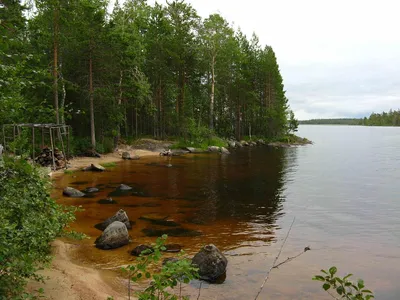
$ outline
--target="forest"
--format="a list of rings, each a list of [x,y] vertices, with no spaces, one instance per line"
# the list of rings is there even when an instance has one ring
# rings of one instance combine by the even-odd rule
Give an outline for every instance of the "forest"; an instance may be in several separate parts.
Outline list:
[[[15,0],[5,0],[0,3],[0,124],[23,123],[66,123],[72,127],[75,141],[85,142],[94,148],[100,147],[110,149],[120,141],[145,136],[163,139],[174,137],[183,137],[188,139],[195,134],[214,134],[221,137],[239,139],[243,136],[260,136],[270,139],[278,139],[297,129],[297,122],[289,106],[275,53],[270,45],[262,46],[254,33],[249,39],[240,29],[234,29],[220,14],[213,14],[203,20],[191,5],[182,1],[171,1],[165,5],[155,4],[151,6],[144,0],[125,1],[122,5],[117,1],[112,9],[108,9],[109,2],[105,0],[33,0],[26,3]]]
[[[358,118],[347,118],[325,119],[321,119],[303,120],[299,121],[299,124],[306,124],[315,125],[319,124],[332,125],[353,125],[376,126],[400,126],[400,110],[390,110],[389,112],[375,113],[371,113],[370,117]]]

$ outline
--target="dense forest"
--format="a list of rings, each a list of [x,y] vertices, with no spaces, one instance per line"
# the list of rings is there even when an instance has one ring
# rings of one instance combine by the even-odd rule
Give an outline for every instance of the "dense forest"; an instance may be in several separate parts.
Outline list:
[[[248,39],[240,30],[236,30],[223,18],[216,13],[202,20],[191,5],[181,1],[172,1],[164,6],[157,4],[150,6],[145,0],[125,1],[122,6],[117,1],[112,11],[108,12],[108,0],[31,0],[29,7],[16,0],[5,0],[0,3],[0,124],[31,122],[40,123],[65,123],[72,126],[75,137],[85,137],[94,148],[97,143],[117,143],[120,138],[136,137],[145,135],[157,138],[178,137],[188,137],[195,132],[212,133],[222,137],[235,137],[239,139],[244,135],[255,135],[270,138],[280,138],[297,127],[293,112],[289,108],[276,56],[271,46],[261,46],[256,35]]]
[[[358,118],[348,118],[326,119],[319,119],[305,120],[299,121],[299,124],[312,124],[341,125],[353,125],[376,126],[400,126],[400,110],[391,110],[388,112],[377,113],[373,113],[368,117],[362,118],[356,119]]]

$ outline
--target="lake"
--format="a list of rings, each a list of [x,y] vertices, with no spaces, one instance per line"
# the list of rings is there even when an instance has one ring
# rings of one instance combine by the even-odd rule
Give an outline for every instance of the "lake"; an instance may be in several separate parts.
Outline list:
[[[104,269],[114,269],[135,260],[129,253],[137,244],[154,242],[155,238],[145,236],[142,229],[155,227],[139,217],[146,214],[159,213],[167,215],[186,229],[200,231],[203,235],[194,237],[170,237],[168,242],[182,244],[187,254],[193,255],[203,244],[212,243],[225,253],[229,261],[226,280],[221,284],[202,284],[201,299],[254,299],[283,242],[291,224],[295,220],[278,262],[302,252],[307,245],[310,251],[272,271],[259,299],[332,299],[321,290],[320,283],[310,280],[321,269],[336,265],[341,276],[353,272],[354,279],[363,278],[368,288],[374,290],[377,300],[400,299],[400,287],[397,282],[400,266],[400,128],[388,127],[367,127],[300,125],[298,134],[313,141],[314,145],[279,149],[268,147],[256,147],[237,149],[227,156],[216,154],[192,154],[179,157],[144,158],[138,161],[122,161],[118,166],[103,173],[78,172],[58,179],[53,195],[63,204],[81,205],[86,210],[77,214],[77,221],[72,227],[89,235],[92,239],[78,242],[74,256],[78,262]],[[101,233],[93,226],[114,214],[120,208],[126,210],[131,220],[136,222],[131,231],[132,243],[119,249],[104,251],[93,248],[94,239]],[[62,197],[62,188],[68,185],[81,189],[91,186],[98,186],[102,189],[92,198],[71,199]],[[139,194],[112,197],[118,204],[99,204],[97,200],[105,198],[121,183],[132,185]],[[194,282],[183,291],[196,299],[199,282]],[[111,284],[119,285],[116,278]]]

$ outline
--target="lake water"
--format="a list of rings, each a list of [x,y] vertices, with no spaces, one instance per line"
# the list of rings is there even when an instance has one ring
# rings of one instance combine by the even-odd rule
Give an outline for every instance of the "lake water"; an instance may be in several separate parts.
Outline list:
[[[213,154],[199,154],[168,158],[161,157],[122,162],[115,168],[103,173],[90,173],[78,172],[58,179],[54,193],[61,203],[84,206],[73,226],[93,238],[77,243],[74,255],[77,261],[104,269],[114,269],[135,260],[129,253],[137,244],[154,242],[154,238],[145,236],[141,229],[158,227],[138,218],[144,214],[155,213],[165,214],[185,228],[200,231],[203,235],[195,237],[170,237],[169,242],[182,244],[186,252],[192,256],[205,243],[213,243],[225,253],[229,261],[226,280],[218,285],[203,284],[200,299],[254,299],[294,219],[293,227],[278,262],[302,252],[307,245],[312,249],[294,260],[272,271],[259,299],[331,299],[312,278],[322,268],[337,266],[341,275],[353,272],[355,279],[363,278],[368,288],[373,289],[378,300],[400,299],[400,288],[397,277],[400,272],[400,128],[373,127],[325,126],[302,125],[298,134],[313,141],[314,145],[281,149],[261,147],[237,149],[228,156]],[[131,220],[136,222],[130,233],[133,241],[130,245],[111,251],[102,251],[93,247],[93,241],[101,232],[92,226],[112,215],[120,208],[125,209]],[[101,191],[93,198],[72,199],[62,197],[62,188],[67,185],[82,189],[89,186],[101,186]],[[99,204],[98,200],[106,197],[120,183],[131,185],[145,194],[113,197],[119,203],[111,205]],[[183,289],[185,293],[197,298],[198,281]],[[120,282],[117,275],[111,283],[117,286]]]

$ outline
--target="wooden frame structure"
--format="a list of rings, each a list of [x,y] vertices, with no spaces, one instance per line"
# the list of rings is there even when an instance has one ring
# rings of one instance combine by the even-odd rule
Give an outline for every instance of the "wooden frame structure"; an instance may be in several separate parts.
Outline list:
[[[57,137],[61,145],[62,150],[64,157],[64,162],[67,169],[67,158],[69,157],[70,145],[70,126],[63,124],[51,124],[53,123],[46,124],[24,123],[19,124],[6,124],[2,126],[3,141],[4,145],[4,150],[8,149],[7,148],[7,141],[15,141],[16,138],[20,136],[23,128],[31,128],[32,146],[32,159],[35,160],[35,137],[36,129],[39,129],[41,134],[41,147],[44,148],[45,144],[45,136],[48,135],[50,140],[50,145],[52,152],[52,160],[53,170],[57,169],[56,168],[54,153],[56,140]],[[12,129],[11,136],[7,136],[7,130]],[[63,136],[67,137],[66,138],[66,144],[65,146]]]

